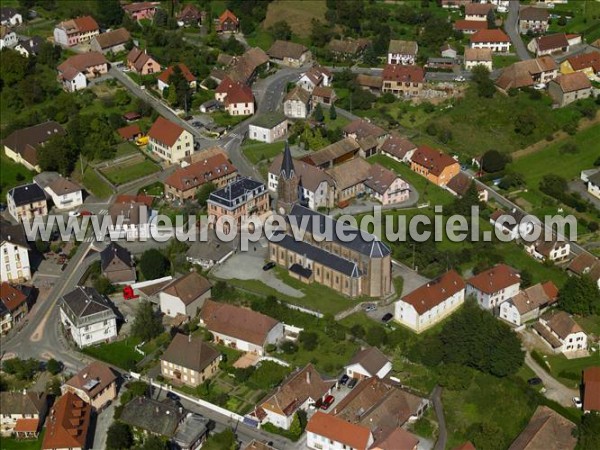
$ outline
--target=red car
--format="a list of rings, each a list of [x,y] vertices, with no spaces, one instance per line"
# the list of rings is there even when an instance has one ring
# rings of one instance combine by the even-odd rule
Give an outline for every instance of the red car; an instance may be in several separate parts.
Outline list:
[[[80,214],[83,216],[91,216],[92,214],[91,212],[86,210],[82,210],[81,212],[80,210]]]
[[[333,403],[335,400],[334,396],[330,395],[327,395],[323,401],[321,405],[321,409],[323,410],[327,410]]]

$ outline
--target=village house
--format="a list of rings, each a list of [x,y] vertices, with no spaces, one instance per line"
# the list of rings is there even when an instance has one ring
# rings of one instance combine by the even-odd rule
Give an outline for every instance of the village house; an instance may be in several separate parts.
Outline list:
[[[324,241],[323,236],[326,230],[336,230],[336,219],[294,203],[289,212],[290,222],[284,236],[276,235],[277,241],[269,239],[269,259],[288,269],[301,269],[303,278],[322,284],[346,296],[355,297],[363,295],[371,297],[385,297],[392,291],[391,278],[391,249],[375,236],[348,226],[344,227],[344,239],[335,234]],[[304,241],[293,239],[294,227],[304,234]],[[286,177],[285,184],[293,186],[293,178]],[[296,222],[291,222],[292,216]]]
[[[470,3],[465,6],[465,20],[474,21],[487,21],[488,16],[489,12],[494,10],[494,5],[487,3]]]
[[[424,67],[427,68],[445,70],[453,70],[456,63],[456,60],[452,58],[436,57],[428,57],[427,61]]]
[[[562,52],[568,52],[569,48],[569,42],[565,33],[555,33],[557,34],[545,35],[533,38],[527,46],[528,50],[536,54],[537,57]]]
[[[16,130],[7,136],[2,142],[5,155],[16,163],[21,164],[30,170],[40,172],[41,170],[37,157],[37,150],[55,135],[65,135],[66,131],[58,122],[52,121],[48,121],[43,123],[29,127]]]
[[[212,377],[217,373],[221,355],[219,351],[210,345],[206,343],[198,336],[193,337],[178,333],[173,338],[170,344],[160,358],[161,375],[177,384],[183,384],[188,386],[195,387],[201,384],[206,380]]]
[[[495,53],[509,53],[511,44],[510,39],[501,29],[494,29],[490,30],[479,30],[470,37],[471,48],[489,48]]]
[[[574,450],[578,441],[575,435],[576,425],[558,413],[546,406],[538,406],[526,427],[513,442],[508,450],[523,450],[548,448],[549,445],[562,450]]]
[[[392,369],[392,363],[377,347],[367,347],[358,351],[351,360],[345,367],[345,372],[348,377],[360,380],[373,377],[377,377],[383,379],[389,374]]]
[[[16,33],[6,26],[2,25],[0,28],[0,50],[4,48],[11,48],[15,47],[18,43],[18,37]]]
[[[318,86],[312,91],[311,99],[312,105],[321,104],[329,106],[334,104],[336,98],[336,94],[332,87]]]
[[[126,58],[127,68],[142,76],[160,72],[161,68],[160,64],[148,54],[146,49],[142,50],[137,47],[133,47],[128,54]]]
[[[55,208],[59,210],[73,209],[83,204],[83,191],[81,187],[75,183],[65,178],[59,176],[45,187],[44,190],[49,196],[51,198]]]
[[[299,85],[307,91],[311,93],[313,89],[318,86],[323,86],[327,87],[331,86],[333,78],[333,73],[327,69],[323,67],[319,66],[313,66],[306,72],[301,76],[297,83]]]
[[[535,258],[540,260],[549,261],[557,261],[562,260],[568,257],[570,253],[570,245],[569,241],[565,241],[558,239],[554,239],[547,241],[543,239],[540,239],[532,243],[526,242],[524,243],[525,251]]]
[[[219,17],[215,22],[215,28],[217,32],[222,33],[235,33],[239,31],[240,25],[240,20],[235,16],[236,15],[227,8]]]
[[[88,365],[67,381],[61,387],[62,394],[69,392],[74,394],[90,405],[95,411],[100,411],[110,404],[117,396],[117,375],[109,366],[98,361],[95,361]]]
[[[228,242],[224,242],[219,240],[214,229],[207,230],[207,238],[206,242],[197,241],[191,244],[186,254],[186,260],[190,263],[202,267],[202,269],[207,270],[226,261],[239,248],[240,238],[239,233],[235,240]]]
[[[457,50],[451,45],[447,43],[445,43],[440,49],[442,57],[447,58],[455,59],[457,56]]]
[[[126,141],[134,142],[143,135],[143,132],[138,124],[132,124],[117,129],[117,132],[122,139]]]
[[[372,445],[374,440],[371,432],[368,427],[349,423],[332,415],[317,411],[309,420],[306,427],[307,436],[306,445],[308,449],[320,450],[324,448],[331,449],[344,449],[349,448],[357,450],[368,450]]]
[[[323,378],[310,362],[307,366],[293,373],[276,388],[274,393],[259,405],[254,412],[262,423],[267,422],[284,429],[289,430],[294,417],[298,410],[308,411],[310,406],[322,399],[333,390],[336,384],[336,379],[328,380]]]
[[[326,171],[318,168],[301,160],[293,160],[290,153],[288,164],[291,165],[291,169],[296,175],[299,181],[298,186],[298,197],[301,203],[314,210],[322,207],[331,208],[334,204],[334,187],[335,183],[327,173]],[[286,147],[283,153],[275,157],[269,169],[268,178],[268,190],[274,193],[278,192],[279,180],[282,170],[284,157],[284,153],[289,152],[289,146]]]
[[[90,430],[91,418],[91,406],[85,402],[75,394],[68,392],[59,397],[55,402],[50,411],[46,423],[46,428],[41,448],[43,450],[67,449],[74,450],[85,450],[89,448],[89,438],[88,434]]]
[[[231,59],[227,65],[228,67],[223,76],[218,77],[220,82],[227,76],[232,80],[247,85],[251,85],[261,71],[266,71],[269,67],[269,57],[260,47],[252,47],[247,50],[240,56],[231,57]],[[215,72],[216,68],[212,70],[211,77]]]
[[[379,439],[389,431],[416,421],[421,417],[428,407],[429,401],[403,389],[400,384],[388,379],[381,379],[376,376],[361,380],[338,404],[333,407],[331,414],[350,423],[367,427],[373,434],[375,439]]]
[[[380,148],[381,154],[400,162],[408,163],[409,164],[412,157],[417,148],[417,146],[409,140],[393,132],[392,132],[384,142]]]
[[[387,56],[387,64],[391,64],[414,65],[418,51],[418,45],[416,41],[390,40]]]
[[[518,272],[511,267],[505,264],[499,264],[474,276],[467,280],[466,295],[474,297],[477,301],[478,305],[484,309],[490,310],[494,310],[505,301],[517,295],[520,289],[520,277]]]
[[[124,423],[129,425],[137,432],[143,435],[152,435],[162,437],[170,440],[176,433],[178,426],[182,423],[185,418],[184,410],[180,407],[170,402],[164,402],[143,396],[138,396],[129,401],[123,408],[119,420]]]
[[[144,19],[152,20],[160,4],[159,2],[135,2],[131,3],[122,5],[123,10],[132,20],[137,21]]]
[[[548,83],[548,92],[557,106],[563,107],[578,100],[588,98],[592,96],[594,91],[591,83],[587,76],[584,72],[575,72],[573,73],[561,75]]]
[[[129,251],[115,242],[111,242],[105,249],[100,252],[100,258],[102,275],[108,279],[113,284],[133,284],[136,280],[136,271],[133,257]]]
[[[75,289],[63,295],[59,302],[61,322],[67,332],[80,349],[101,342],[109,342],[117,336],[116,316],[113,305],[103,296],[98,293],[94,288],[78,286]]]
[[[44,422],[48,408],[48,396],[44,393],[39,393],[31,391],[16,392],[2,391],[0,395],[1,414],[0,415],[0,435],[4,437],[9,437],[14,433],[18,439],[34,439],[38,437],[40,430],[44,427]]]
[[[309,164],[319,168],[325,169],[333,167],[357,156],[362,148],[354,137],[347,137],[343,139],[327,146],[302,158],[303,161]]]
[[[193,271],[183,276],[172,281],[162,288],[159,294],[159,303],[161,312],[169,317],[183,316],[189,319],[196,317],[203,305],[205,301],[211,297],[211,283],[204,277],[197,272]]]
[[[121,239],[135,240],[138,239],[148,239],[151,235],[151,229],[156,226],[153,220],[157,213],[146,203],[134,201],[128,202],[120,202],[118,201],[109,207],[108,214],[111,218],[111,224],[109,227],[108,234],[112,240]]]
[[[583,369],[582,390],[582,397],[583,405],[582,409],[585,414],[594,411],[600,411],[600,366],[593,366]]]
[[[290,41],[276,40],[267,52],[268,55],[273,62],[285,66],[297,68],[300,67],[309,61],[312,57],[310,50],[303,45],[291,42]]]
[[[435,184],[442,187],[446,185],[450,180],[460,172],[460,164],[451,156],[424,145],[418,147],[412,156],[411,161],[411,170],[425,177],[430,181]]]
[[[124,28],[119,28],[112,31],[106,32],[94,37],[91,42],[91,50],[105,54],[110,53],[118,53],[126,50],[126,45],[132,39],[129,31]]]
[[[371,165],[364,159],[359,157],[350,160],[326,170],[329,176],[333,179],[335,188],[335,199],[338,206],[347,204],[349,200],[365,193],[365,180],[368,178],[371,171]]]
[[[47,216],[48,210],[46,196],[43,190],[35,183],[32,183],[24,185],[18,186],[9,190],[7,194],[7,206],[8,212],[17,222],[32,221],[37,217]]]
[[[33,36],[26,39],[22,39],[16,46],[14,49],[23,56],[27,58],[31,56],[35,56],[39,53],[41,46],[45,41],[42,37],[38,36]]]
[[[91,41],[93,37],[100,34],[100,29],[94,18],[90,16],[84,16],[60,22],[54,29],[54,42],[59,45],[70,47]]]
[[[242,177],[230,183],[223,188],[212,192],[207,201],[207,211],[209,219],[217,229],[229,230],[232,226],[237,228],[241,227],[242,223],[251,218],[263,216],[269,213],[270,209],[270,200],[268,191],[263,183],[246,177]]]
[[[388,131],[364,119],[360,118],[351,122],[343,128],[344,136],[354,139],[360,142],[362,140],[370,137],[375,139],[378,146],[382,145],[383,143],[389,135]]]
[[[284,336],[284,325],[273,318],[246,308],[225,303],[221,303],[210,300],[206,300],[200,314],[200,325],[213,334],[215,342],[241,351],[255,354],[260,356],[264,355],[266,346],[270,344],[277,344]]]
[[[548,31],[550,14],[547,8],[542,8],[527,6],[521,8],[519,12],[519,32],[522,34],[526,34],[530,32],[537,34],[545,33]]]
[[[568,74],[574,72],[584,72],[590,80],[598,80],[598,75],[600,72],[600,51],[592,51],[594,52],[579,54],[580,55],[571,56],[560,64],[560,72],[563,74]]]
[[[22,225],[10,225],[3,222],[0,228],[0,251],[3,262],[0,266],[0,282],[21,283],[31,279],[31,271],[29,259],[29,254],[30,246],[28,242]]]
[[[475,184],[475,188],[478,193],[478,200],[481,202],[487,202],[489,197],[488,189],[481,185],[474,182],[472,178],[462,172],[460,172],[456,175],[447,183],[446,188],[450,193],[459,197],[462,197],[466,195],[472,184]]]
[[[511,89],[517,89],[525,87],[531,87],[538,83],[547,83],[558,76],[558,65],[551,56],[543,56],[542,57],[518,62],[511,65],[503,69],[502,73],[496,81],[496,85],[501,92],[506,93]]]
[[[389,431],[381,434],[370,448],[370,450],[417,450],[420,442],[419,438],[413,434],[401,428],[397,427]]]
[[[310,93],[301,87],[296,85],[286,96],[284,100],[284,113],[287,117],[299,119],[304,119],[308,117],[311,109],[310,98]]]
[[[276,112],[269,112],[256,117],[250,125],[249,125],[248,138],[257,141],[268,143],[272,143],[286,136],[288,125],[287,119],[283,114]]]
[[[179,125],[172,122],[161,116],[159,116],[154,123],[148,132],[148,136],[149,140],[147,149],[160,158],[171,163],[176,163],[191,155],[194,150],[194,139],[191,133]]]
[[[513,240],[527,236],[533,232],[534,227],[533,218],[517,209],[514,209],[510,211],[496,210],[490,217],[490,223],[495,226],[495,228],[509,236]]]
[[[177,16],[178,26],[182,27],[197,26],[201,26],[203,20],[206,16],[205,12],[199,10],[195,5],[191,4],[186,4],[182,9]]]
[[[456,271],[451,270],[404,296],[395,303],[394,319],[414,331],[419,333],[435,325],[458,309],[464,302],[466,284]]]
[[[212,183],[217,189],[221,189],[237,178],[238,174],[237,168],[230,162],[224,153],[216,153],[177,170],[170,175],[164,182],[165,194],[169,199],[189,200],[193,200],[201,187],[207,183]]]
[[[586,182],[587,188],[587,192],[596,198],[600,199],[600,169],[593,174],[588,177]]]
[[[409,199],[411,189],[409,184],[401,178],[393,171],[384,167],[379,164],[372,164],[367,178],[364,182],[365,192],[379,202],[384,206],[405,202]]]
[[[472,70],[476,66],[481,65],[487,68],[490,72],[493,70],[492,53],[491,49],[487,48],[465,48],[464,59],[464,65],[466,70]]]
[[[458,31],[468,35],[472,35],[481,30],[488,30],[488,21],[470,20],[459,19],[454,22],[453,27],[455,31]]]
[[[29,310],[28,299],[28,294],[24,293],[25,289],[18,286],[13,286],[8,283],[3,281],[0,286],[0,334],[6,334],[18,324],[25,317]]]
[[[22,15],[18,11],[17,9],[10,7],[2,7],[0,10],[0,24],[6,26],[10,26],[12,27],[20,25],[23,23]]]
[[[578,351],[587,350],[587,336],[583,329],[575,322],[569,314],[563,311],[551,312],[542,315],[532,328],[555,353],[572,354]]]
[[[383,77],[382,93],[390,92],[398,97],[414,97],[419,96],[423,88],[425,77],[425,73],[422,67],[405,65],[386,65],[383,71],[382,79]]]
[[[373,76],[360,73],[356,75],[356,83],[361,89],[369,91],[375,95],[380,95],[381,91],[383,80],[381,76]]]
[[[178,426],[176,432],[171,441],[175,447],[181,450],[195,450],[201,447],[206,440],[212,427],[212,421],[200,414],[188,412]]]
[[[215,99],[225,105],[225,108],[228,113],[233,116],[244,115],[253,115],[255,111],[254,98],[251,88],[245,84],[233,80],[226,76],[215,91]]]
[[[327,48],[336,59],[346,59],[348,58],[355,59],[360,57],[371,43],[368,39],[360,38],[358,39],[333,39],[327,44]]]
[[[588,253],[584,252],[576,256],[568,265],[567,270],[570,275],[581,276],[589,276],[597,285],[600,291],[600,259]]]
[[[98,52],[89,52],[87,53],[79,54],[72,56],[58,66],[58,78],[62,83],[65,90],[72,92],[86,88],[88,79],[92,79],[108,73],[108,62],[103,54]]]
[[[500,312],[499,316],[503,319],[515,325],[519,326],[530,320],[536,319],[558,300],[558,289],[551,280],[546,282],[533,285],[523,290],[500,305]]]
[[[170,83],[170,79],[174,72],[175,66],[170,66],[160,74],[157,78],[157,86],[158,90],[162,92],[164,89],[169,87]],[[180,62],[177,66],[188,83],[190,89],[195,91],[197,84],[197,78],[194,76],[186,65]]]

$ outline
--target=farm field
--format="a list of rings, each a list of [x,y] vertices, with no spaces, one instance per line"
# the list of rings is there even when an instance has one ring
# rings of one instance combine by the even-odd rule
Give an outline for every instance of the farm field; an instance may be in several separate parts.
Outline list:
[[[100,171],[113,183],[119,185],[150,175],[159,171],[160,167],[150,159],[145,159],[141,160],[135,157],[133,161],[127,161]]]
[[[301,38],[308,38],[311,31],[311,21],[314,19],[324,21],[327,8],[325,0],[310,0],[298,1],[276,0],[269,4],[266,17],[262,25],[265,30],[275,23],[275,22],[285,20],[291,27],[293,34]]]

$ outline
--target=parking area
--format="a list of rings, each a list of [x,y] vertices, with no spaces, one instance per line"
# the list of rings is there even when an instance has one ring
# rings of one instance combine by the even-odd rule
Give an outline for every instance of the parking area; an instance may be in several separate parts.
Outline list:
[[[122,316],[123,322],[120,329],[119,334],[125,333],[125,334],[129,335],[135,316],[135,312],[140,299],[124,300],[123,295],[121,289],[114,294],[109,297],[119,311]]]

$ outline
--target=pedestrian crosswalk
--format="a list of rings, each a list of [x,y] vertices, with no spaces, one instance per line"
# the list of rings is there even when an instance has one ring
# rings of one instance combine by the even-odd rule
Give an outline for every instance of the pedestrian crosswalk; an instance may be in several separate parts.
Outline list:
[[[103,209],[99,211],[98,214],[99,215],[105,215],[109,212],[108,211],[107,209]]]

